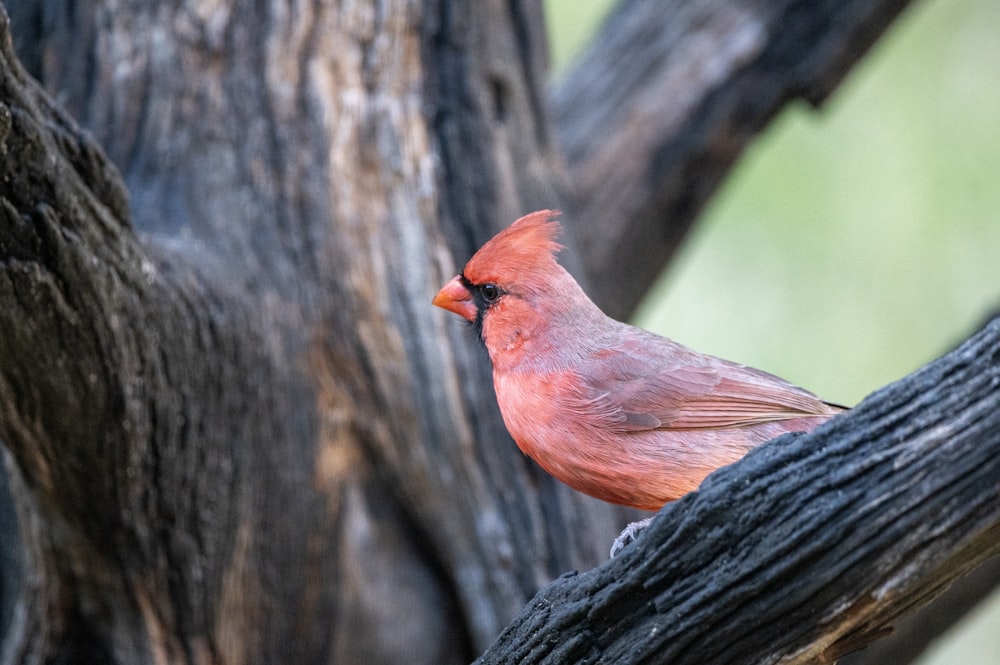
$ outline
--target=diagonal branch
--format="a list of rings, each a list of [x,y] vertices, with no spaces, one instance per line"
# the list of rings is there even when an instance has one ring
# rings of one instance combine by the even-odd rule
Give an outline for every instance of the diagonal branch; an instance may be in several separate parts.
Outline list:
[[[898,665],[914,662],[924,653],[938,637],[942,635],[960,619],[991,594],[1000,582],[1000,557],[994,557],[965,576],[958,579],[932,603],[905,617],[893,626],[893,634],[860,651],[852,654],[838,661],[838,665],[882,665],[889,662]]]
[[[871,395],[856,408],[808,435],[781,437],[709,477],[698,491],[665,508],[635,546],[593,571],[563,576],[538,594],[482,657],[479,663],[795,663],[830,662],[882,635],[893,623],[938,595],[955,579],[1000,550],[1000,318],[995,320],[957,349],[911,375]]]
[[[590,46],[552,91],[551,100],[556,137],[565,155],[571,186],[567,206],[595,301],[613,317],[626,317],[673,254],[685,234],[751,139],[789,103],[801,98],[817,105],[826,99],[907,4],[906,0],[821,0],[698,0],[670,3],[628,0],[619,4]]]

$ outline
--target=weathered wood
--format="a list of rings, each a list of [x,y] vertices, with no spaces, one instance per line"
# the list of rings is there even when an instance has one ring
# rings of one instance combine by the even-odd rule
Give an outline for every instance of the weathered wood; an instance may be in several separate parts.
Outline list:
[[[600,218],[566,186],[544,102],[545,44],[538,3],[360,2],[75,3],[70,12],[42,0],[17,2],[23,57],[46,91],[22,73],[0,21],[0,433],[20,525],[18,571],[3,570],[1,609],[13,619],[0,652],[3,662],[228,663],[270,662],[465,663],[483,650],[537,588],[562,571],[600,562],[625,513],[562,488],[524,458],[504,433],[494,401],[485,356],[453,321],[428,305],[432,293],[488,236],[526,210],[565,206],[588,226]],[[641,290],[590,254],[577,255],[570,226],[565,260],[633,295]],[[660,264],[666,256],[625,254],[625,263]],[[677,148],[700,160],[699,143],[681,141]],[[702,51],[680,49],[696,70]],[[82,132],[52,98],[88,127]],[[831,13],[817,33],[839,26]],[[700,87],[706,105],[721,93]],[[614,57],[624,72],[639,61]],[[734,120],[722,112],[710,116],[725,126]],[[640,224],[635,215],[608,224]],[[662,131],[690,132],[683,122]]]
[[[583,574],[565,576],[540,591],[478,663],[672,663],[828,663],[878,635],[899,618],[935,597],[955,578],[1000,550],[1000,318],[959,348],[913,374],[871,395],[854,409],[808,435],[781,437],[751,452],[746,458],[709,476],[699,490],[664,508],[649,528],[623,555]]]
[[[568,163],[568,211],[576,228],[576,237],[590,280],[592,298],[608,313],[621,319],[629,315],[657,276],[747,144],[785,106],[801,98],[816,106],[826,99],[904,7],[909,0],[749,0],[691,0],[669,3],[652,0],[627,0],[616,6],[597,36],[554,88],[551,100],[557,139]]]
[[[111,8],[80,4],[72,15],[38,2],[33,64],[48,90],[88,125],[83,134],[18,67],[2,27],[3,206],[0,255],[0,436],[10,456],[28,569],[5,652],[10,663],[90,652],[120,662],[285,662],[293,651],[307,661],[467,663],[543,583],[566,568],[593,565],[623,518],[621,512],[564,488],[529,464],[506,437],[495,406],[486,359],[461,330],[428,303],[436,287],[494,230],[525,208],[551,203],[550,148],[537,96],[545,73],[540,8],[529,2],[474,9],[461,3],[338,4],[233,2],[189,7],[183,3],[139,3]],[[100,141],[123,175],[110,166],[90,136]]]
[[[932,643],[993,592],[1000,583],[1000,558],[996,556],[957,580],[930,604],[904,617],[893,625],[893,632],[860,651],[851,654],[838,661],[838,665],[904,665],[915,661],[930,647]]]

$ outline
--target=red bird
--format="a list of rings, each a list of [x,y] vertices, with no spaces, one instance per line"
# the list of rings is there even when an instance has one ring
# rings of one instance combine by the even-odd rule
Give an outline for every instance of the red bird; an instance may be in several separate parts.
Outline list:
[[[559,211],[543,210],[524,216],[483,245],[458,274],[439,291],[432,302],[474,323],[492,361],[495,391],[504,422],[520,449],[556,478],[575,489],[602,500],[652,511],[696,488],[709,472],[739,459],[753,447],[786,432],[808,431],[843,410],[769,373],[698,352],[666,338],[609,318],[592,302],[569,273],[556,262]]]

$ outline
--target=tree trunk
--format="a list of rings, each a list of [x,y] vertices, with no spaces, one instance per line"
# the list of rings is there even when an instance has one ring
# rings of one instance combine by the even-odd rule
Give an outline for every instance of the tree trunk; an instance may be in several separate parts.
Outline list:
[[[473,660],[540,587],[564,571],[594,567],[629,514],[559,486],[522,456],[504,432],[493,398],[487,360],[472,337],[428,304],[433,292],[491,234],[528,210],[561,206],[571,211],[565,257],[577,271],[623,314],[667,258],[680,232],[653,220],[671,219],[685,229],[744,144],[783,103],[797,95],[821,99],[900,9],[902,2],[846,3],[747,2],[623,5],[590,55],[617,72],[639,72],[619,93],[621,108],[641,108],[651,94],[668,119],[644,134],[654,145],[638,155],[626,140],[631,116],[606,116],[609,101],[578,96],[599,68],[587,64],[564,80],[554,98],[554,131],[545,100],[546,44],[537,3],[384,2],[70,3],[25,0],[10,7],[22,69],[0,24],[0,433],[16,520],[0,509],[0,610],[3,662],[224,663],[453,663]],[[690,30],[674,30],[625,59],[610,56],[631,24],[629,15],[647,25],[707,25],[693,49]],[[601,174],[625,178],[621,199],[594,185]],[[753,105],[762,71],[775,74],[765,98]],[[679,79],[672,67],[707,75]]]
[[[621,519],[614,510],[560,486],[530,465],[506,439],[493,399],[486,359],[463,332],[428,304],[435,289],[475,247],[522,209],[552,203],[551,146],[539,99],[545,68],[539,9],[515,3],[491,10],[452,5],[243,3],[221,4],[140,3],[121,7],[75,5],[77,13],[48,15],[25,26],[46,30],[23,39],[43,53],[36,74],[105,149],[123,176],[4,52],[4,190],[0,342],[2,430],[29,560],[18,622],[4,646],[11,662],[32,662],[87,652],[118,662],[468,662],[542,584],[567,568],[594,565]]]

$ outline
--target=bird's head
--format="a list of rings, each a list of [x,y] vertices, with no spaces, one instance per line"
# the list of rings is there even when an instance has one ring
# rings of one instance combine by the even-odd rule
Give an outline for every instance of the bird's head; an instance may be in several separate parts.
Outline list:
[[[433,299],[433,304],[458,314],[475,325],[496,367],[499,353],[517,351],[524,341],[561,318],[559,314],[570,309],[582,300],[590,303],[573,278],[557,263],[555,255],[562,247],[555,241],[561,227],[555,219],[560,213],[552,210],[542,210],[522,217],[484,244],[467,263],[461,273],[448,282]]]

